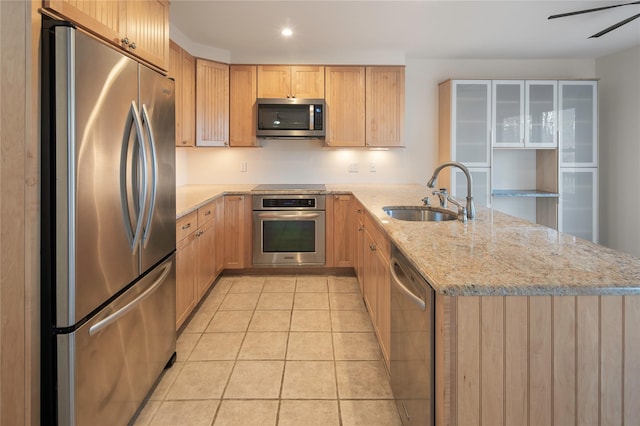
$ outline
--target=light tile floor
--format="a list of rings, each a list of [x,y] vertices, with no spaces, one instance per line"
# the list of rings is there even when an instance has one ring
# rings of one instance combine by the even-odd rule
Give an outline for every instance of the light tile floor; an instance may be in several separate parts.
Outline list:
[[[380,350],[355,278],[313,275],[262,276],[227,276],[221,277],[178,336],[176,364],[164,373],[133,425],[183,426],[214,425],[263,426],[400,425]]]

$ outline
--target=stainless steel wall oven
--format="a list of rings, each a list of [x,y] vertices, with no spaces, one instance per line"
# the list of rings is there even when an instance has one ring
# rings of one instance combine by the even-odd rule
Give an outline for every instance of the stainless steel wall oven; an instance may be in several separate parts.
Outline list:
[[[253,264],[259,266],[280,266],[321,265],[325,264],[325,195],[311,194],[279,194],[277,195],[253,195]]]

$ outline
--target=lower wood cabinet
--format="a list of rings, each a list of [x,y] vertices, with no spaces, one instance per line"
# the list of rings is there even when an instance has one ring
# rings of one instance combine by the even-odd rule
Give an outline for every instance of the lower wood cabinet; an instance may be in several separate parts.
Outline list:
[[[364,289],[363,295],[380,345],[387,368],[389,368],[390,344],[390,241],[373,221],[371,217],[365,213],[364,224],[363,273],[362,281]]]
[[[202,298],[216,278],[222,269],[221,255],[217,253],[222,251],[223,223],[219,216],[221,211],[218,206],[222,204],[222,197],[179,219],[176,225],[176,261],[177,265],[176,282],[176,328],[180,327]]]
[[[354,209],[354,204],[355,196],[348,194],[337,194],[330,197],[326,207],[330,212],[331,217],[327,221],[328,232],[327,233],[328,242],[327,259],[326,266],[335,267],[355,267],[356,243],[356,217]]]
[[[176,233],[177,240],[176,247],[176,329],[178,329],[184,322],[196,305],[196,290],[195,286],[196,278],[197,252],[196,234],[197,220],[197,213],[194,212],[177,220]]]
[[[224,268],[233,269],[242,269],[251,265],[251,228],[250,224],[251,206],[251,196],[239,195],[228,195],[224,197]]]
[[[353,209],[355,211],[356,221],[356,233],[355,237],[356,241],[355,248],[355,263],[354,267],[357,280],[358,281],[361,293],[364,294],[363,280],[364,274],[364,254],[365,242],[364,219],[364,208],[360,202],[355,198]]]

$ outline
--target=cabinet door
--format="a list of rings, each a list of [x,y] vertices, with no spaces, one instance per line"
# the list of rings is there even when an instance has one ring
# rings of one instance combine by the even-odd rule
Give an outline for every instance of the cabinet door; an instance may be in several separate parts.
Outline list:
[[[366,145],[375,147],[402,146],[403,142],[405,91],[405,67],[366,67],[366,139]]]
[[[597,81],[559,81],[559,126],[560,136],[559,143],[561,167],[597,167],[597,161]]]
[[[123,27],[124,21],[122,18],[124,14],[122,6],[122,2],[114,0],[112,1],[100,1],[96,0],[92,1],[58,0],[44,0],[43,4],[45,9],[49,9],[77,24],[81,27],[98,35],[114,44],[121,45],[121,37],[125,32]]]
[[[389,260],[383,256],[382,251],[376,250],[376,266],[375,270],[377,295],[377,315],[376,328],[380,345],[387,368],[390,368],[390,309],[391,305],[390,280],[390,271],[389,273],[390,264]]]
[[[365,146],[365,67],[334,66],[325,68],[325,79],[327,126],[325,142],[331,146]]]
[[[241,269],[245,267],[245,250],[249,250],[249,246],[245,244],[246,233],[250,232],[245,222],[245,196],[224,196],[224,203],[224,263],[226,268],[235,269]]]
[[[376,247],[375,242],[366,228],[364,229],[364,267],[363,271],[364,277],[364,299],[372,322],[375,326],[376,321],[377,303],[377,292],[375,276],[376,276]]]
[[[598,243],[598,219],[597,168],[569,168],[560,170],[560,193],[558,219],[560,231]]]
[[[230,146],[256,146],[256,112],[257,78],[257,70],[256,66],[250,65],[232,65],[229,70],[230,74],[230,109],[229,113],[230,125]]]
[[[291,66],[271,65],[261,65],[257,67],[257,98],[286,98],[291,97]]]
[[[180,102],[181,106],[180,110],[181,132],[180,146],[195,146],[195,110],[196,106],[195,87],[195,58],[183,49],[182,51],[181,65],[182,69],[181,75],[182,80],[179,85],[181,88]]]
[[[193,232],[185,238],[177,242],[176,247],[176,329],[178,329],[184,322],[196,305],[196,291],[195,287],[197,250],[196,243],[196,232]]]
[[[216,235],[215,224],[215,220],[211,220],[206,223],[196,232],[197,240],[197,245],[196,286],[195,284],[197,300],[200,300],[215,278],[216,274],[215,255],[215,251],[216,247],[215,242]]]
[[[325,75],[323,66],[292,66],[290,71],[291,75],[291,81],[290,96],[297,98],[316,98],[323,99],[325,96]]]
[[[353,267],[354,263],[355,247],[356,219],[353,208],[353,195],[334,195],[333,210],[333,245],[334,261],[333,265],[336,267]]]
[[[196,63],[196,146],[224,146],[229,144],[229,66],[224,64],[197,58]]]
[[[535,81],[527,80],[526,85],[525,128],[525,147],[532,148],[553,148],[557,147],[557,82],[553,81]]]
[[[364,295],[364,249],[365,245],[364,218],[364,209],[358,200],[354,200],[354,206],[356,214],[356,237],[355,270],[360,289],[361,294]]]
[[[491,198],[490,187],[491,177],[490,175],[491,169],[487,168],[473,168],[469,169],[472,179],[473,200],[476,206],[491,207]],[[462,200],[466,200],[467,190],[467,180],[465,174],[460,170],[456,168],[452,174],[452,179],[450,193],[455,197]]]
[[[454,81],[452,86],[451,137],[451,158],[462,163],[469,167],[490,167],[490,161],[491,96],[491,81],[479,80],[465,80],[463,81]]]
[[[525,136],[523,119],[525,111],[524,104],[524,81],[510,80],[496,80],[492,82],[492,145],[495,147],[523,147]]]
[[[123,46],[133,54],[164,70],[168,69],[169,55],[169,5],[167,1],[163,0],[147,0],[145,1],[133,0],[126,2],[126,16],[125,37],[129,40],[129,44]]]
[[[176,146],[182,146],[182,109],[183,105],[182,100],[182,49],[174,42],[170,39],[169,52],[169,67],[167,77],[175,79],[175,140]]]
[[[215,268],[215,275],[218,276],[224,268],[224,236],[225,224],[224,220],[225,216],[224,207],[224,197],[221,197],[215,200],[215,248],[214,252]]]

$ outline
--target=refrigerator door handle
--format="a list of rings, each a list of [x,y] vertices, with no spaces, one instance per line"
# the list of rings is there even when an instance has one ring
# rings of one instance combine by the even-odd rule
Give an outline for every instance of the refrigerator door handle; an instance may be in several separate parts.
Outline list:
[[[145,104],[143,104],[141,113],[142,117],[142,122],[146,130],[149,142],[149,157],[144,157],[149,159],[151,163],[151,191],[146,222],[142,239],[143,247],[147,245],[151,231],[153,215],[155,210],[157,187],[157,157],[155,140],[148,110]]]
[[[89,335],[92,336],[96,334],[113,323],[133,309],[158,289],[167,277],[172,268],[173,262],[169,260],[163,267],[163,271],[156,281],[147,289],[137,297],[126,305],[107,317],[101,320],[89,328]]]
[[[123,136],[122,147],[122,159],[120,168],[120,187],[121,202],[125,224],[130,224],[126,228],[128,238],[132,253],[136,252],[141,236],[143,222],[142,217],[144,210],[142,207],[142,201],[146,199],[146,163],[144,159],[146,155],[146,150],[142,136],[142,132],[139,115],[135,102],[136,101],[132,101],[130,106]],[[129,194],[127,180],[127,168],[130,163],[132,168],[131,178],[132,187],[138,188],[138,185],[132,185],[136,178],[142,190],[142,194]],[[135,125],[137,141],[139,146],[140,155],[135,155],[136,146],[130,147],[130,139],[131,129]],[[137,206],[138,210],[135,214],[135,224],[131,225],[131,218]]]

